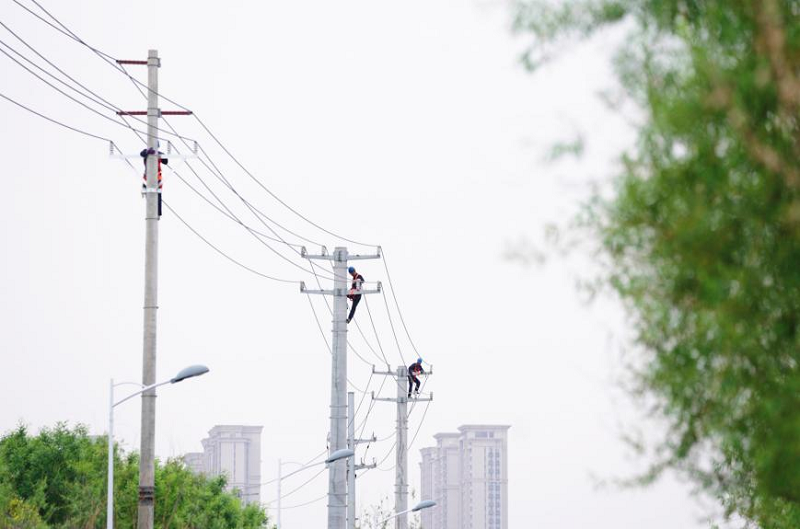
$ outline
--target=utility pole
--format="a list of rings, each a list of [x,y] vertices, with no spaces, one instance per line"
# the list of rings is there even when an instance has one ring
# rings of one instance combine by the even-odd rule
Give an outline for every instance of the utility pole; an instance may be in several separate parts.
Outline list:
[[[119,64],[146,65],[148,70],[148,104],[146,112],[140,111],[118,111],[117,115],[147,115],[147,148],[156,154],[146,156],[146,183],[145,187],[146,207],[145,288],[144,297],[143,368],[142,385],[147,386],[155,384],[156,374],[157,302],[158,267],[159,175],[158,134],[158,120],[162,114],[158,104],[158,70],[161,64],[156,50],[149,50],[147,61],[133,61],[117,60]],[[138,515],[138,529],[152,529],[154,521],[154,502],[155,403],[156,395],[155,388],[142,393]],[[183,115],[192,114],[187,111],[174,111],[169,114]]]
[[[406,366],[398,366],[395,372],[391,371],[387,365],[387,371],[383,372],[375,371],[373,366],[373,373],[382,375],[396,377],[397,398],[379,398],[372,395],[373,400],[393,402],[397,403],[396,440],[395,449],[396,455],[395,474],[395,512],[399,514],[395,518],[396,522],[395,529],[408,529],[407,513],[408,509],[407,447],[408,443],[408,391],[405,383],[408,377]],[[432,392],[429,397],[413,397],[416,402],[433,400]],[[432,369],[427,374],[432,374]]]
[[[309,255],[304,247],[301,251],[301,256],[308,259],[328,260],[333,262],[334,286],[333,290],[308,290],[302,282],[300,287],[301,293],[329,295],[333,295],[332,348],[332,356],[329,454],[347,447],[347,411],[346,407],[347,375],[347,281],[348,260],[376,259],[380,257],[380,247],[376,255],[350,255],[346,247],[336,247],[331,256],[323,246],[319,255]],[[344,459],[329,464],[328,521],[327,529],[346,529],[347,482],[347,463]],[[360,289],[358,294],[380,293],[381,285],[379,281],[375,290]]]
[[[356,484],[355,479],[357,470],[373,468],[377,466],[375,462],[371,464],[356,464],[354,455],[352,458],[348,458],[348,469],[347,492],[348,496],[347,509],[347,529],[355,529],[356,511]],[[348,448],[355,451],[358,444],[372,442],[376,442],[377,438],[373,435],[370,439],[355,439],[355,417],[354,392],[348,392]]]

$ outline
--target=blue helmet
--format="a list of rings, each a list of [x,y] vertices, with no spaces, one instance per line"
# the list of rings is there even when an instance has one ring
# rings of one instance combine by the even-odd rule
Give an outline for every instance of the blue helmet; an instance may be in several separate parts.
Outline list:
[[[423,362],[422,358],[418,358],[417,361],[418,364],[421,364]]]
[[[348,268],[348,272],[352,274],[353,273],[355,273],[355,268],[351,266],[351,267]]]

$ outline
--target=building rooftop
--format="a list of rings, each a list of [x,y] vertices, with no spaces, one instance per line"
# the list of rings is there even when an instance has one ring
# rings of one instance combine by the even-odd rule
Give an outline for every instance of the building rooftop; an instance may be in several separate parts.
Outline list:
[[[212,435],[217,432],[221,432],[240,431],[248,433],[261,433],[264,427],[263,426],[245,425],[217,425],[208,431],[209,435]]]
[[[457,428],[461,432],[472,430],[501,430],[506,431],[512,426],[508,425],[503,425],[481,424],[476,424],[472,425],[463,425]]]

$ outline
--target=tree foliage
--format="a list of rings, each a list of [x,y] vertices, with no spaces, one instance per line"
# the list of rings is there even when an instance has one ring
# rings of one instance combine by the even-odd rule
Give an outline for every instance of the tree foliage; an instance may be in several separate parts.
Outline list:
[[[647,115],[636,148],[625,155],[613,198],[594,203],[592,221],[609,264],[608,282],[628,305],[645,361],[637,375],[641,389],[656,398],[660,414],[668,420],[672,431],[662,441],[652,476],[669,467],[686,472],[699,486],[717,496],[729,510],[764,528],[800,528],[800,22],[800,3],[796,0],[569,0],[558,5],[524,0],[517,11],[516,27],[535,36],[525,61],[533,67],[565,42],[619,22],[632,31],[616,61],[622,84]]]
[[[71,429],[61,424],[52,429],[46,428],[34,437],[22,426],[0,438],[0,528],[28,529],[67,528],[103,528],[106,524],[107,442],[105,437],[96,439],[89,437],[85,428],[80,426]],[[266,526],[266,514],[261,508],[251,505],[243,506],[235,495],[225,491],[224,477],[209,478],[193,474],[178,460],[169,460],[164,464],[156,463],[155,527],[174,529],[200,528],[207,529],[254,529]],[[138,494],[138,456],[134,454],[121,454],[115,449],[115,525],[119,527],[136,527]]]

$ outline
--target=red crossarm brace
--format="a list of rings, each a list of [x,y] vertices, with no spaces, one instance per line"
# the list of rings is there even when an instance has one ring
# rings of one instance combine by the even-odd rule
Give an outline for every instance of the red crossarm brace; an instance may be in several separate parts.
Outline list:
[[[163,116],[164,115],[191,115],[194,113],[191,111],[172,111],[166,110],[168,111],[162,111],[159,113]],[[116,114],[119,115],[128,115],[132,116],[141,115],[147,115],[147,111],[117,111]]]
[[[119,64],[138,65],[146,65],[149,63],[145,60],[117,60],[115,61]]]

